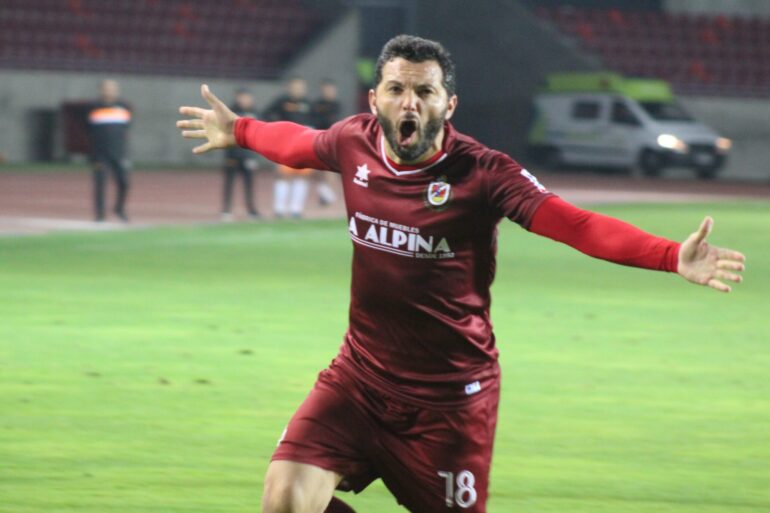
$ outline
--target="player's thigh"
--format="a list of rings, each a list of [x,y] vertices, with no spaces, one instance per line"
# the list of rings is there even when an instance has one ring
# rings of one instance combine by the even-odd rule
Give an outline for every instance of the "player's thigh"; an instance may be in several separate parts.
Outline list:
[[[385,467],[381,472],[383,480],[399,502],[413,512],[425,513],[455,511],[474,513],[486,513],[492,450],[497,418],[498,393],[491,390],[478,403],[453,411],[426,411],[421,413],[413,432],[403,437],[394,436],[387,439],[386,453],[381,460]]]
[[[341,479],[340,475],[335,472],[312,465],[298,462],[278,460],[270,463],[265,478],[262,507],[264,513],[322,513],[331,499],[334,491]]]
[[[370,425],[357,404],[362,398],[354,383],[334,365],[323,371],[310,393],[293,415],[285,429],[273,454],[272,461],[288,461],[308,464],[331,471],[343,477],[342,489],[362,490],[378,476],[370,461],[368,449],[371,435]]]

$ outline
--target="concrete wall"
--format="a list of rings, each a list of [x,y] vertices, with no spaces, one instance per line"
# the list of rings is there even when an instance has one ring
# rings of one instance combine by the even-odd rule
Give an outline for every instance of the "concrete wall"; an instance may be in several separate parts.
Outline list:
[[[28,114],[31,109],[48,108],[57,110],[61,102],[71,100],[82,100],[97,97],[99,80],[108,77],[116,78],[121,85],[123,98],[132,104],[134,111],[134,121],[131,133],[131,156],[133,160],[147,162],[184,162],[193,159],[189,152],[192,145],[180,138],[174,124],[179,117],[176,109],[181,105],[203,105],[199,93],[200,84],[205,81],[218,96],[228,101],[237,85],[249,86],[260,100],[270,98],[279,90],[279,86],[270,82],[236,82],[206,78],[187,78],[109,74],[52,72],[42,71],[1,71],[0,76],[0,105],[3,115],[0,119],[0,149],[12,163],[29,160],[32,135],[28,125]],[[63,157],[61,137],[58,133],[55,156]],[[205,156],[204,161],[212,158]]]
[[[115,78],[120,82],[124,98],[132,104],[135,110],[131,137],[132,159],[137,162],[185,164],[216,164],[222,159],[221,155],[192,156],[193,143],[182,139],[174,125],[179,116],[177,110],[180,105],[204,105],[199,93],[200,83],[208,83],[215,93],[228,103],[231,99],[233,91],[240,86],[247,86],[255,93],[260,109],[281,92],[281,81],[235,81],[204,77],[188,78],[90,73],[0,70],[0,152],[11,162],[29,161],[31,142],[29,115],[33,109],[58,109],[62,101],[96,98],[99,81],[107,77]],[[355,65],[357,46],[358,28],[356,15],[351,11],[312,43],[309,49],[288,67],[287,75],[298,74],[308,78],[311,97],[317,94],[317,84],[323,76],[333,78],[338,81],[346,113],[352,113],[356,85]],[[63,157],[61,134],[57,134],[55,156]]]
[[[293,62],[284,76],[300,75],[308,80],[309,91],[310,97],[318,96],[318,85],[322,79],[327,78],[334,80],[338,84],[339,98],[345,114],[353,114],[356,105],[357,83],[357,76],[355,70],[355,64],[358,58],[359,46],[359,16],[357,9],[351,9],[336,25],[313,44]]]
[[[599,69],[599,64],[581,53],[556,31],[536,18],[523,5],[505,0],[486,0],[472,3],[462,0],[427,0],[417,3],[416,24],[418,35],[441,41],[452,54],[456,64],[459,104],[454,120],[458,129],[471,135],[483,143],[522,159],[530,115],[531,99],[537,89],[542,85],[547,74],[558,71],[582,71]]]
[[[755,15],[764,16],[770,16],[770,2],[767,0],[721,0],[717,1],[713,0],[664,0],[664,8],[670,11],[675,12],[703,13],[710,14],[735,14],[749,16]]]
[[[697,118],[715,129],[723,135],[732,139],[734,144],[727,166],[720,177],[726,178],[770,180],[770,113],[770,99],[756,99],[697,97],[680,98],[684,106]]]

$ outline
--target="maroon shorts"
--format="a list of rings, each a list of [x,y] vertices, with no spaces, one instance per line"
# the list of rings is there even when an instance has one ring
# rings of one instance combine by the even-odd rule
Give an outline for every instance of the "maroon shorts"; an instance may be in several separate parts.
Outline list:
[[[488,482],[499,395],[499,381],[472,396],[462,405],[428,407],[393,398],[356,378],[350,370],[335,362],[331,367],[321,373],[313,389],[290,421],[272,459],[311,464],[343,475],[339,489],[359,492],[380,477],[400,504],[412,512],[425,513],[456,511],[484,513],[488,491]]]

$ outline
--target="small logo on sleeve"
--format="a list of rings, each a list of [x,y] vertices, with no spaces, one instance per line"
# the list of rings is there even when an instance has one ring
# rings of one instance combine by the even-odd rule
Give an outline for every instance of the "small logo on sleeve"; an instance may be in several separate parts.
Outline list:
[[[362,165],[357,166],[357,170],[355,175],[353,179],[353,183],[360,186],[364,187],[368,187],[368,178],[370,171],[366,163]]]
[[[541,184],[537,178],[526,169],[521,169],[521,175],[528,179],[540,192],[546,192],[546,188]]]

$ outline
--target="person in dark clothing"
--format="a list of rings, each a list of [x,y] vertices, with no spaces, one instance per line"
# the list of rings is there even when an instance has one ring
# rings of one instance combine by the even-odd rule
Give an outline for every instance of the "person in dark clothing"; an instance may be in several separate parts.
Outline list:
[[[274,185],[274,212],[277,217],[281,218],[287,215],[296,218],[302,217],[308,190],[308,176],[312,173],[312,169],[295,169],[282,165],[277,165],[278,175]],[[269,121],[288,121],[308,127],[313,127],[315,122],[311,104],[306,95],[307,84],[303,78],[293,77],[286,82],[286,92],[275,100],[265,112],[265,118]]]
[[[332,125],[340,119],[341,110],[341,106],[338,100],[338,93],[336,83],[332,80],[327,78],[321,81],[321,96],[313,102],[311,108],[314,118],[314,126],[316,129],[323,130],[329,129]],[[316,173],[316,182],[319,201],[322,206],[330,205],[336,201],[337,196],[328,181],[333,178],[327,173]]]
[[[112,174],[117,186],[117,194],[114,212],[120,220],[127,222],[128,218],[125,207],[129,189],[129,175],[130,163],[127,157],[127,140],[132,117],[131,107],[119,98],[120,90],[118,83],[111,79],[105,79],[100,86],[100,99],[91,106],[88,113],[88,121],[93,172],[95,219],[98,223],[105,219],[105,193],[107,174]]]
[[[321,96],[312,103],[312,111],[314,118],[314,128],[321,130],[326,130],[333,124],[340,119],[341,110],[341,106],[338,100],[338,93],[336,83],[330,79],[322,79],[320,88]]]
[[[310,102],[307,98],[307,85],[305,79],[298,77],[292,77],[285,83],[285,93],[274,100],[265,111],[264,116],[267,121],[288,121],[310,127],[312,127],[315,121]]]
[[[253,188],[254,180],[254,172],[258,167],[257,153],[238,147],[228,148],[225,154],[225,162],[223,170],[223,203],[221,217],[223,221],[229,221],[233,219],[231,208],[234,184],[237,174],[243,179],[245,203],[250,218],[255,219],[260,217],[255,205]],[[230,108],[240,116],[257,118],[254,97],[248,90],[241,89],[236,92],[234,103]]]

